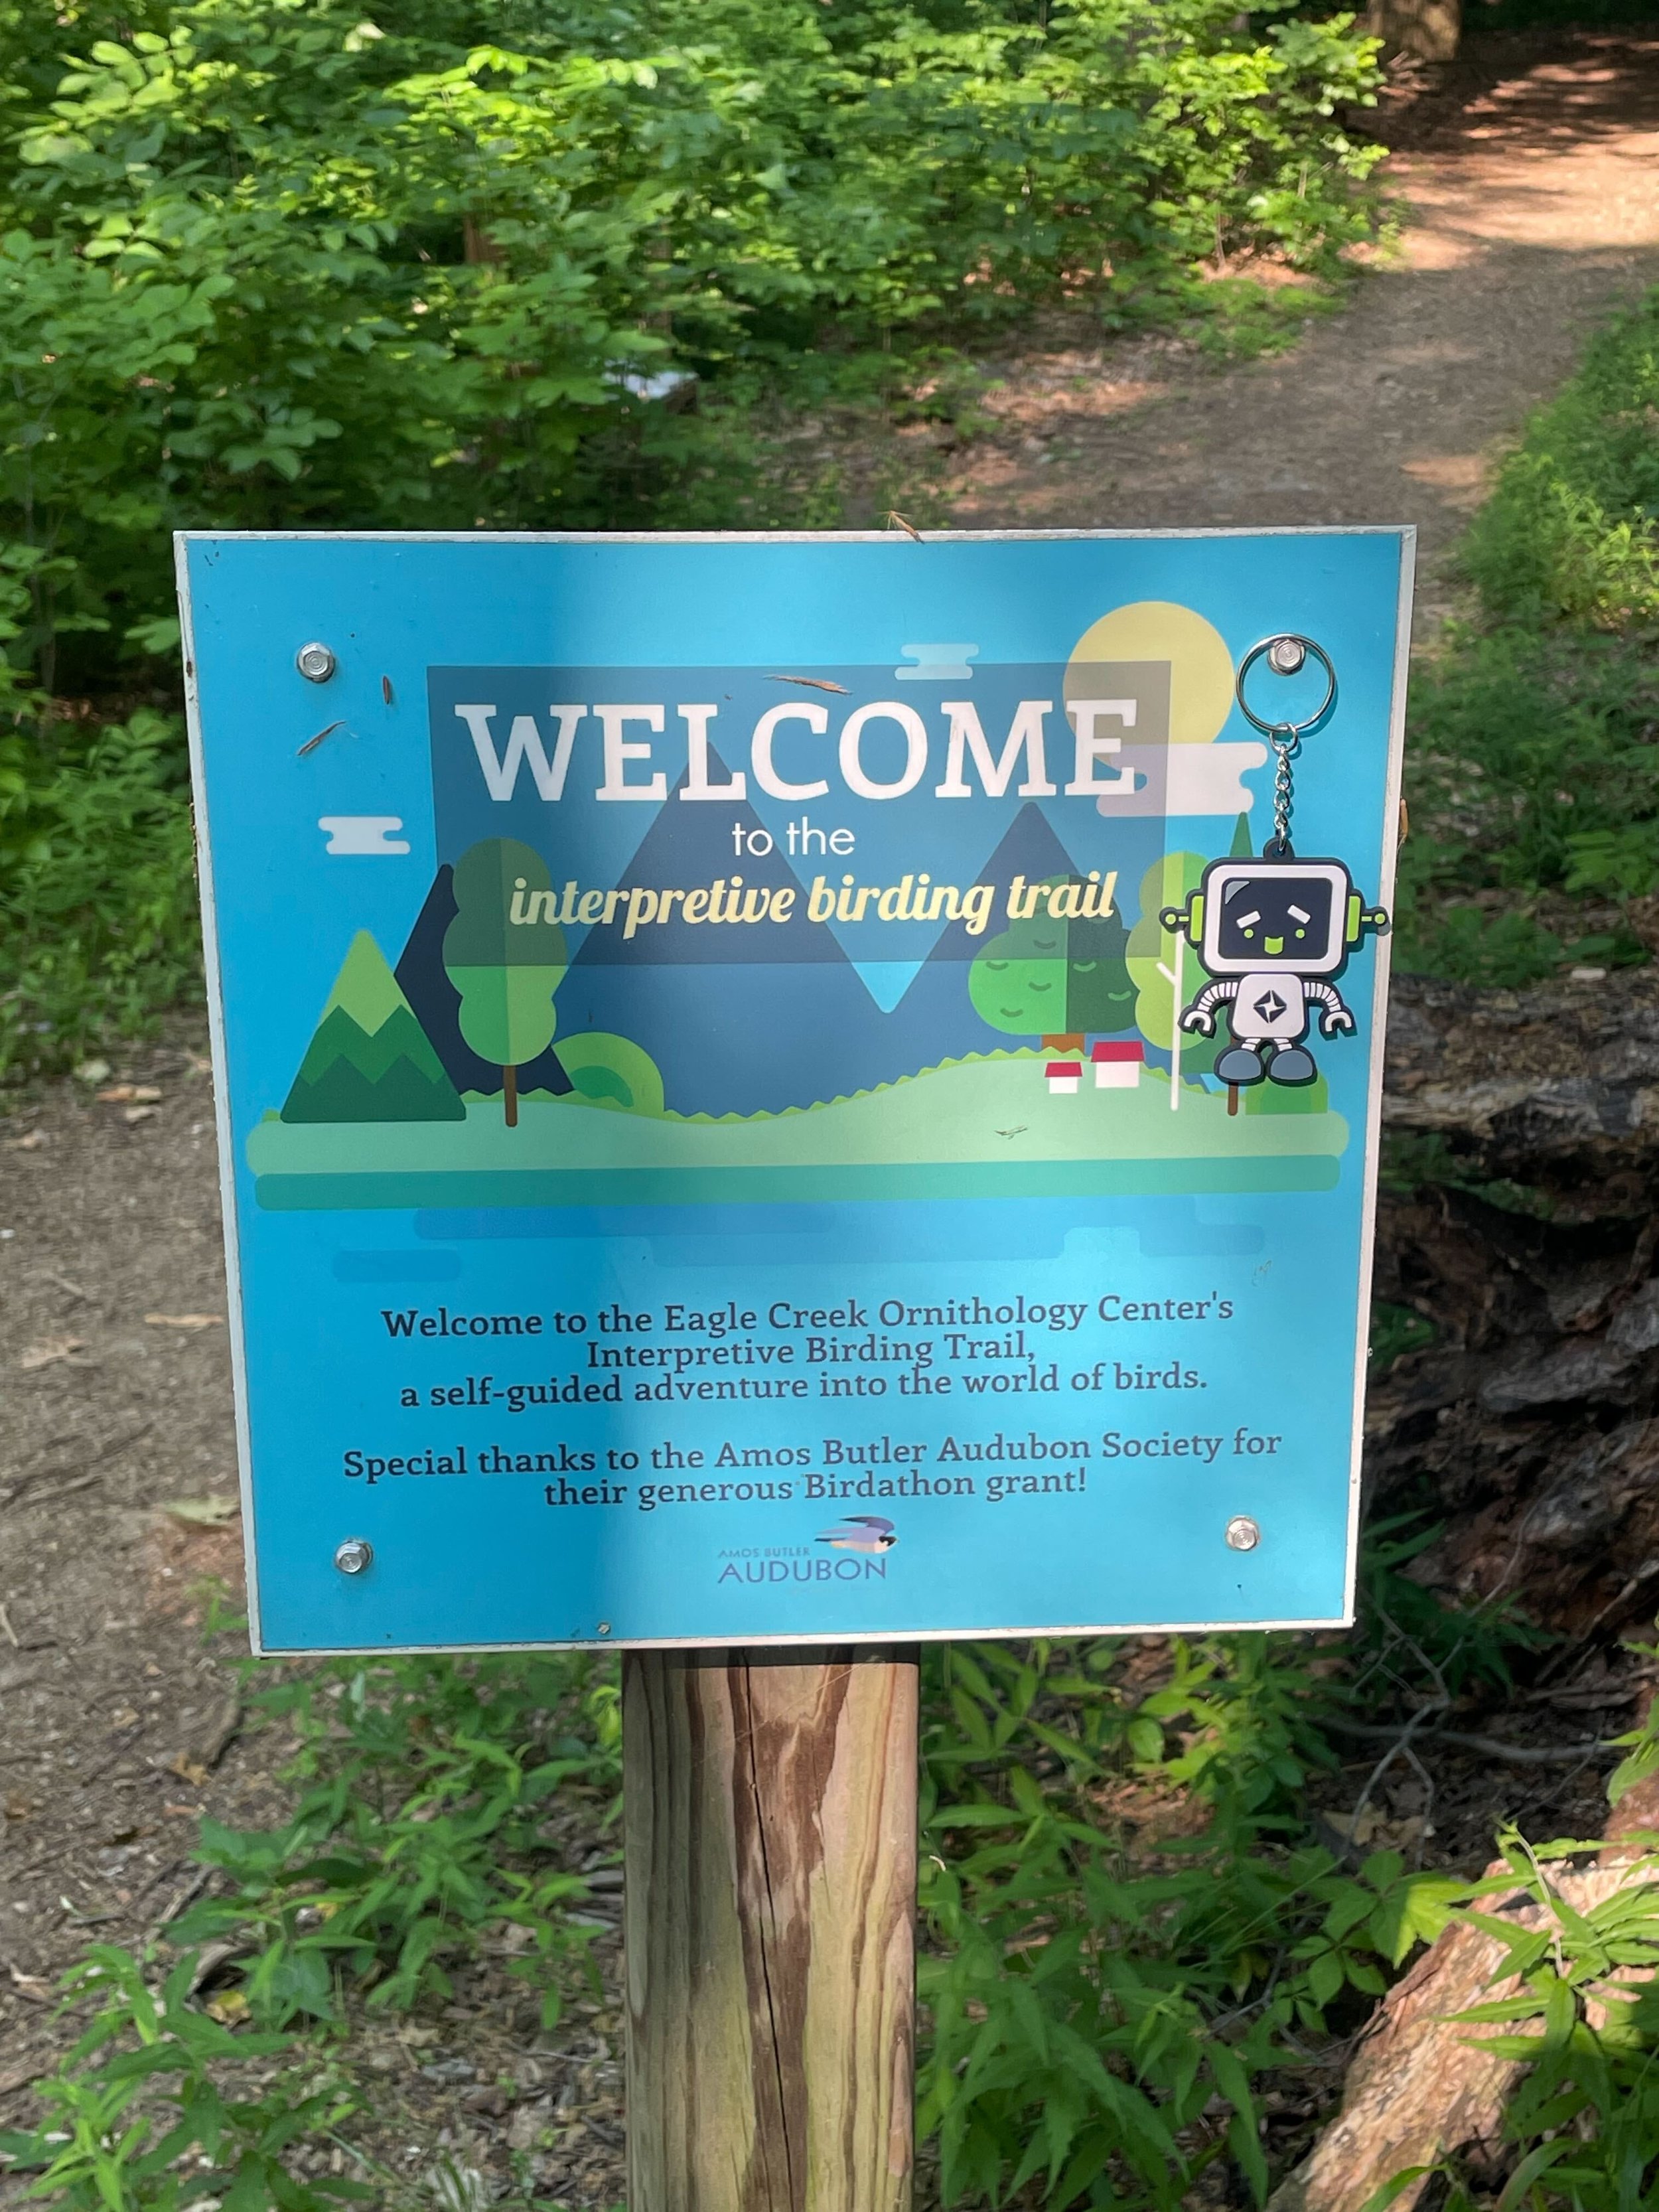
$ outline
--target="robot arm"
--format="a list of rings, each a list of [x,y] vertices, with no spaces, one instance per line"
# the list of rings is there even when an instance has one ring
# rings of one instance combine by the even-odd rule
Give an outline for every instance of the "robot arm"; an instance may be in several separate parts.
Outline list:
[[[1356,1028],[1355,1018],[1333,985],[1328,982],[1304,980],[1303,986],[1304,1000],[1320,1006],[1319,1021],[1322,1033],[1328,1037],[1344,1031],[1352,1032]]]
[[[1216,1030],[1215,1008],[1222,1003],[1237,998],[1238,988],[1237,978],[1210,981],[1181,1015],[1180,1024],[1182,1030],[1212,1036]]]

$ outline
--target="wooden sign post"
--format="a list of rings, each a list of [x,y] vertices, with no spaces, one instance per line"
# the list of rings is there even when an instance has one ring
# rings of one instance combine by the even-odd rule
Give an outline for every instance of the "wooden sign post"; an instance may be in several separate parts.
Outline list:
[[[918,1668],[914,1653],[871,1647],[630,1652],[623,1671],[629,2212],[906,2212],[913,2160],[914,1966]]]

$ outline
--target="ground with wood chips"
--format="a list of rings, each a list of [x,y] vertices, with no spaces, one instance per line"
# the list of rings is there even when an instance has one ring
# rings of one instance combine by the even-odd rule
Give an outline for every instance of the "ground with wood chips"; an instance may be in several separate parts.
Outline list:
[[[64,2034],[52,2011],[52,1979],[94,1936],[133,1944],[163,1929],[198,1888],[191,1848],[200,1814],[247,1826],[279,1815],[283,1739],[243,1725],[231,1634],[204,1635],[210,1589],[238,1589],[240,1543],[209,1080],[191,1029],[88,1084],[66,1085],[11,1115],[0,1134],[0,2128],[29,2115],[28,2087]],[[1101,343],[1059,325],[1006,363],[992,435],[945,459],[964,526],[1419,520],[1427,556],[1423,623],[1455,599],[1444,556],[1506,437],[1571,368],[1583,335],[1619,295],[1659,275],[1659,43],[1612,36],[1486,42],[1381,126],[1405,151],[1390,170],[1413,214],[1403,246],[1288,356],[1222,372],[1167,339]],[[431,2178],[446,2161],[503,2189],[510,2151],[532,2154],[538,2196],[580,2207],[613,2205],[622,2194],[619,2031],[614,1942],[603,1942],[608,1993],[541,2036],[522,1990],[490,1960],[460,1972],[453,2002],[407,2023],[375,2018],[349,2046],[368,2109],[356,2136],[398,2183],[383,2200],[431,2203]],[[1574,1264],[1608,1279],[1563,1321],[1524,1296],[1526,1258],[1503,1252],[1486,1220],[1395,1220],[1385,1261],[1410,1291],[1482,1316],[1478,1383],[1455,1367],[1458,1340],[1400,1374],[1378,1401],[1376,1444],[1385,1480],[1440,1442],[1485,1529],[1433,1564],[1449,1587],[1486,1587],[1542,1479],[1527,1456],[1539,1409],[1492,1400],[1510,1337],[1551,1357],[1551,1328],[1601,1347],[1630,1402],[1625,1455],[1647,1450],[1645,1351],[1621,1367],[1620,1327],[1652,1256],[1589,1228]],[[1597,1759],[1500,1762],[1457,1744],[1453,1727],[1431,1748],[1433,1796],[1408,1768],[1370,1785],[1375,1747],[1323,1790],[1332,1832],[1478,1866],[1495,1815],[1592,1833],[1600,1821]],[[1572,1644],[1550,1695],[1500,1718],[1511,1744],[1599,1735],[1626,1722],[1643,1683],[1600,1654],[1636,1598],[1597,1579],[1638,1489],[1601,1462],[1583,1471],[1578,1529],[1553,1587]],[[1409,1124],[1482,1148],[1523,1141],[1530,1094],[1479,1096],[1480,1067],[1437,1085],[1434,1054],[1480,1024],[1429,994],[1395,1092]],[[1481,1033],[1494,1070],[1547,1085],[1553,1073],[1508,1058],[1518,1026],[1546,1059],[1558,1025],[1499,1014]],[[1137,1677],[1157,1678],[1155,1646],[1136,1656]],[[594,1839],[571,1835],[569,1863],[581,1866]],[[1646,1037],[1646,1005],[1632,1003],[1626,1028]],[[1598,1111],[1620,1115],[1616,1069]]]

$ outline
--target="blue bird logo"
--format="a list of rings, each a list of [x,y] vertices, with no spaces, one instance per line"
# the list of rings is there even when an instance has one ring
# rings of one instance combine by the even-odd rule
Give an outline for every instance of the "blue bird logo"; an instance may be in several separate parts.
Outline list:
[[[836,1527],[820,1534],[817,1540],[837,1549],[870,1554],[889,1552],[898,1542],[892,1522],[881,1516],[860,1515],[848,1517]]]

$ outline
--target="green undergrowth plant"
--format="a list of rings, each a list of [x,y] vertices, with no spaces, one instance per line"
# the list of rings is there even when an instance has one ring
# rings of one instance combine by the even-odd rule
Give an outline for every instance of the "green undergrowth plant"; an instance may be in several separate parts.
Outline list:
[[[1269,2179],[1261,2140],[1264,2090],[1336,2030],[1357,2024],[1405,1953],[1443,1923],[1447,1885],[1381,1851],[1352,1871],[1310,1836],[1301,1795],[1310,1765],[1331,1759],[1316,1721],[1326,1692],[1305,1638],[1253,1635],[1170,1644],[1168,1668],[1139,1691],[1124,1678],[1132,1644],[957,1645],[931,1657],[924,1753],[921,1903],[928,1939],[919,1981],[929,2026],[919,2082],[921,2130],[937,2135],[942,2195],[946,2204],[1175,2208],[1218,2160],[1258,2202]]]
[[[1443,1525],[1423,1511],[1407,1511],[1372,1522],[1364,1534],[1359,1553],[1358,1618],[1341,1692],[1348,1705],[1379,1709],[1385,1698],[1404,1697],[1417,1710],[1428,1699],[1449,1703],[1466,1695],[1506,1696],[1515,1686],[1515,1663],[1550,1646],[1554,1636],[1529,1621],[1512,1594],[1502,1592],[1481,1601],[1453,1607],[1407,1571],[1441,1536]]]
[[[299,1747],[287,1776],[299,1791],[292,1817],[278,1829],[236,1831],[204,1820],[197,1856],[225,1879],[178,1923],[180,1943],[230,1940],[244,1957],[241,1991],[256,2021],[279,2028],[300,2020],[339,2022],[350,1989],[371,2006],[401,2010],[451,1992],[450,1966],[490,1935],[512,1952],[507,1972],[534,1990],[544,2027],[556,2024],[571,1978],[586,1975],[592,1928],[579,1917],[588,1890],[570,1850],[588,1853],[614,1826],[620,1778],[619,1710],[614,1674],[602,1663],[576,1655],[455,1661],[442,1657],[333,1662],[253,1692],[256,1707],[296,1734]]]
[[[194,995],[199,987],[201,956],[192,860],[192,830],[179,716],[139,707],[119,722],[93,722],[88,729],[50,720],[0,738],[0,1073],[62,1066],[106,1036],[133,1035],[157,1011]]]
[[[1414,672],[1407,771],[1413,833],[1402,850],[1399,906],[1402,956],[1409,965],[1483,985],[1518,986],[1540,981],[1570,961],[1608,965],[1646,957],[1630,904],[1659,890],[1659,289],[1622,314],[1592,343],[1579,374],[1533,419],[1463,541],[1462,564],[1479,598],[1474,617],[1452,628]]]
[[[0,2135],[0,2170],[29,2175],[24,2198],[46,2200],[68,2212],[337,2212],[342,2203],[372,2198],[376,2192],[356,2180],[298,2172],[294,2154],[332,2130],[353,2109],[353,2100],[327,2064],[279,2033],[233,2032],[191,2000],[199,1961],[194,1950],[181,1954],[162,1977],[128,1950],[98,1943],[65,1978],[68,2008],[94,2012],[89,2024],[37,2088],[46,2115],[35,2130]]]
[[[1367,1565],[1369,1627],[1353,1649],[1291,1634],[930,1647],[923,1661],[920,2122],[946,2205],[1170,2212],[1218,2164],[1232,2192],[1261,2201],[1271,2179],[1262,2133],[1275,2094],[1357,2027],[1413,1944],[1433,1936],[1467,1887],[1380,1850],[1354,1865],[1321,1842],[1306,1810],[1309,1778],[1334,1764],[1332,1723],[1359,1698],[1502,1684],[1521,1629],[1443,1608],[1400,1573],[1425,1531],[1384,1528]],[[108,1998],[97,2029],[46,2086],[43,2128],[5,2146],[67,2204],[167,2212],[209,2193],[249,2211],[316,2212],[284,2176],[284,2147],[333,2125],[341,2094],[317,2069],[348,2059],[360,2007],[406,2010],[447,1997],[458,1965],[487,1950],[556,2027],[568,1991],[592,1975],[585,1872],[615,1838],[620,1776],[618,1687],[613,1659],[579,1655],[343,1659],[277,1670],[244,1662],[253,1708],[293,1736],[291,1815],[266,1831],[203,1823],[198,1852],[216,1883],[168,1933],[179,1955],[155,2009],[155,1968],[92,1950],[76,1989]],[[187,2160],[153,2093],[164,2076],[179,2117],[223,2113]],[[239,2104],[223,2069],[252,2057],[282,2062]],[[229,2146],[259,2168],[237,2198],[222,2189]],[[203,1958],[214,1961],[213,2015],[189,2000]]]

